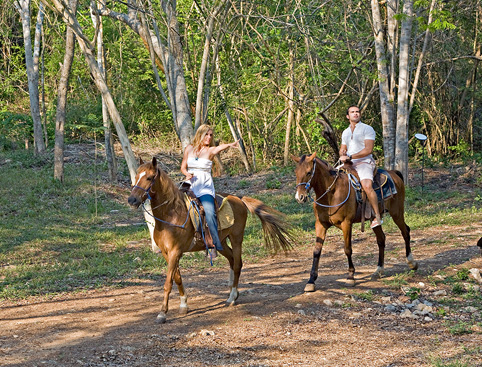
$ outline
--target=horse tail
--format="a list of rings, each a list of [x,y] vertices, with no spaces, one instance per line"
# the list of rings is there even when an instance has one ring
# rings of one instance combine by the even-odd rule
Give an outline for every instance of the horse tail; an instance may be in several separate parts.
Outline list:
[[[272,250],[276,253],[280,250],[286,252],[292,249],[292,243],[294,240],[293,236],[290,231],[290,226],[282,213],[274,209],[257,199],[249,197],[240,197],[240,198],[251,213],[257,215],[261,222],[264,234],[265,244],[268,249]]]

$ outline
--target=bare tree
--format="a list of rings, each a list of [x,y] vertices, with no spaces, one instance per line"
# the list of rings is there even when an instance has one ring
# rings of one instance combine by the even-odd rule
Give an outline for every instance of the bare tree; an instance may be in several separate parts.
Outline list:
[[[395,168],[399,170],[403,175],[407,184],[408,182],[408,136],[409,116],[408,99],[410,83],[409,61],[411,33],[412,29],[413,7],[413,0],[404,0],[403,11],[404,17],[401,24],[400,45],[399,68],[398,93],[397,98],[397,114],[396,135],[395,158]]]
[[[105,154],[108,167],[109,177],[110,181],[113,182],[117,180],[117,166],[113,142],[112,130],[106,103],[102,96],[102,111],[104,132]],[[94,8],[92,10],[91,15],[94,27],[96,31],[97,53],[97,62],[101,73],[104,79],[106,79],[104,63],[103,28],[102,17],[98,15]],[[97,7],[97,2],[91,3],[91,7]]]
[[[44,14],[42,5],[39,6],[36,28],[35,29],[35,40],[34,49],[32,52],[31,33],[31,25],[30,0],[16,0],[14,4],[20,15],[22,21],[25,55],[25,59],[27,72],[30,103],[30,109],[33,122],[34,134],[34,141],[35,153],[42,153],[47,149],[43,140],[42,123],[40,113],[39,90],[39,73],[40,35]]]
[[[58,89],[58,98],[56,116],[55,141],[54,152],[54,178],[62,182],[64,181],[64,131],[66,116],[67,92],[71,68],[73,61],[75,46],[75,35],[71,28],[67,26],[66,35],[66,42],[64,58],[61,68],[61,74]],[[69,5],[75,15],[77,7],[77,0],[70,0]]]

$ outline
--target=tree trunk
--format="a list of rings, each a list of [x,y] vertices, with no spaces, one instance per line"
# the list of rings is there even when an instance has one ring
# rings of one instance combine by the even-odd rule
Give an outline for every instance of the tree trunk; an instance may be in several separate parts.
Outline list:
[[[405,0],[403,8],[403,13],[405,16],[401,24],[400,43],[399,76],[397,103],[397,118],[396,137],[395,160],[395,168],[401,172],[404,177],[405,184],[408,185],[408,131],[409,121],[408,100],[409,78],[409,54],[413,12],[413,0]]]
[[[70,73],[74,55],[75,45],[75,35],[73,31],[70,27],[67,27],[66,34],[66,43],[64,59],[61,69],[61,74],[58,89],[58,97],[56,117],[55,142],[54,151],[54,179],[64,182],[64,131],[66,114],[67,94]],[[75,15],[77,6],[77,0],[70,0],[69,5]]]
[[[115,182],[117,179],[117,165],[115,155],[111,125],[107,108],[104,98],[102,98],[102,112],[104,132],[105,154],[106,161],[108,166],[109,178],[110,182]],[[106,80],[103,52],[103,28],[102,17],[98,15],[96,11],[91,11],[91,17],[97,37],[97,61],[99,68],[104,80]],[[92,3],[92,6],[97,6],[97,3]]]
[[[17,0],[14,4],[20,14],[22,22],[25,53],[25,59],[27,72],[31,114],[33,122],[34,138],[34,145],[35,153],[37,154],[45,152],[46,148],[43,138],[41,117],[40,114],[39,91],[39,76],[38,63],[39,47],[32,52],[30,17],[30,0]],[[43,18],[43,12],[39,7],[39,15],[37,22],[36,33],[40,31]]]
[[[383,138],[385,165],[385,168],[390,169],[393,167],[395,149],[394,151],[394,113],[390,98],[390,92],[389,83],[390,77],[388,72],[387,63],[385,52],[385,45],[382,21],[381,22],[380,10],[378,0],[371,0],[372,14],[374,31],[377,65],[379,80],[379,88],[381,115],[383,130]]]
[[[289,64],[290,72],[288,86],[288,94],[287,101],[288,109],[286,129],[285,137],[284,152],[284,166],[287,166],[290,160],[289,157],[289,150],[290,136],[291,128],[293,124],[295,103],[294,105],[294,64],[293,45],[289,40],[289,54],[290,66]]]

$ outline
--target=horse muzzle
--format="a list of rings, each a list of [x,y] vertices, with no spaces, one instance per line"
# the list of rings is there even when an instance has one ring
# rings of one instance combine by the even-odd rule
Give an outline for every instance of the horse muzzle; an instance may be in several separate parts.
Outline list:
[[[295,199],[296,199],[298,203],[305,203],[307,201],[308,197],[308,196],[305,192],[305,194],[300,193],[297,191],[295,195]]]
[[[128,202],[130,206],[136,209],[139,207],[142,202],[139,198],[133,195],[132,195],[128,197]]]

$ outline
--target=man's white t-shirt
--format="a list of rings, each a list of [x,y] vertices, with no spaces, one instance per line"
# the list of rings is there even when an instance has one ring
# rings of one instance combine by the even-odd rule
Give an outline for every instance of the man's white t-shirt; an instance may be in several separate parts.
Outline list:
[[[351,132],[351,126],[344,130],[342,134],[342,144],[347,145],[347,155],[353,155],[359,152],[365,148],[365,140],[375,140],[376,136],[375,130],[369,125],[365,124],[360,121],[355,125],[355,129]],[[357,159],[353,159],[353,162],[360,160],[372,159],[372,155],[371,154],[365,157]]]

